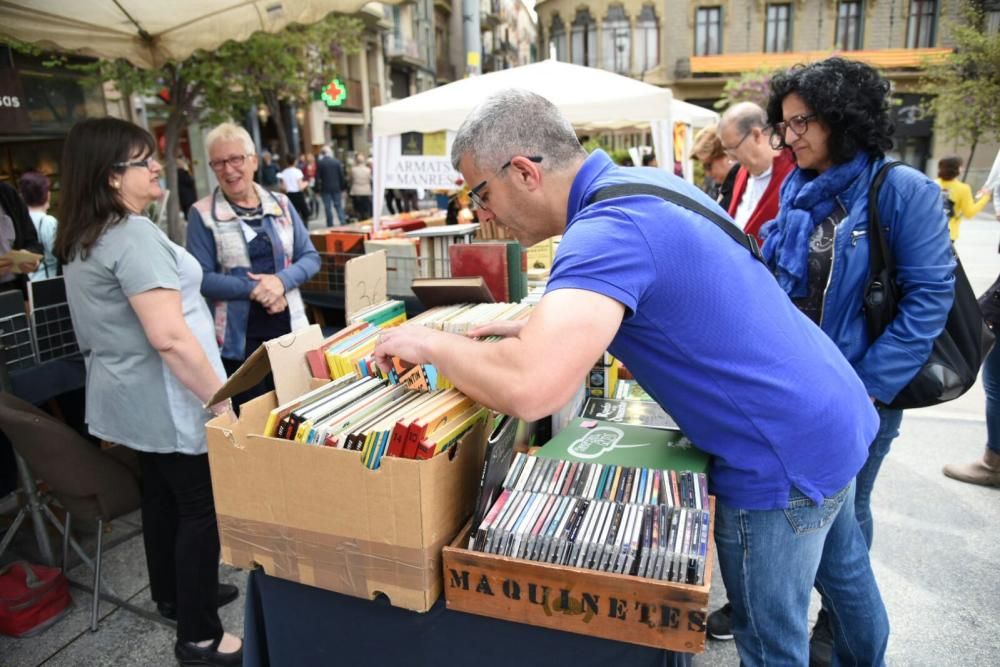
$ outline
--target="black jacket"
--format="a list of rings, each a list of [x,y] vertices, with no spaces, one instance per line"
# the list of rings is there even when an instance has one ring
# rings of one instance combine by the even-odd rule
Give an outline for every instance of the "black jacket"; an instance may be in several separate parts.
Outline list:
[[[346,179],[343,167],[340,161],[333,157],[329,156],[321,156],[317,162],[316,183],[316,190],[319,192],[325,192],[334,194],[338,194],[346,189]]]

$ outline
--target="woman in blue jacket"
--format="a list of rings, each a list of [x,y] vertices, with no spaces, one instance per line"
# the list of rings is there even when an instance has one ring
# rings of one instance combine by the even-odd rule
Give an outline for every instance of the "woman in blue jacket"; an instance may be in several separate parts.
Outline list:
[[[285,194],[269,191],[255,183],[253,178],[258,166],[255,145],[246,130],[231,123],[223,123],[209,132],[206,138],[209,164],[220,184],[211,194],[195,203],[188,214],[187,249],[200,263],[204,274],[201,290],[212,311],[217,339],[227,374],[231,375],[263,342],[309,325],[298,287],[320,269],[320,258],[310,242],[306,227]],[[263,383],[233,399],[237,406],[273,387]]]
[[[934,340],[944,328],[953,299],[954,261],[938,185],[914,168],[891,169],[878,195],[879,218],[897,269],[896,277],[902,294],[897,315],[881,335],[871,341],[861,306],[869,274],[868,191],[874,176],[886,161],[885,152],[892,147],[888,82],[868,65],[835,57],[778,74],[771,81],[772,92],[767,108],[773,149],[791,148],[798,166],[783,183],[778,217],[765,228],[764,256],[793,302],[831,337],[858,373],[880,413],[880,430],[870,446],[868,460],[857,476],[855,513],[870,549],[872,538],[871,494],[880,466],[901,426],[902,411],[886,408],[927,360]],[[832,610],[817,622],[817,628],[825,627]],[[820,638],[814,630],[813,649]]]

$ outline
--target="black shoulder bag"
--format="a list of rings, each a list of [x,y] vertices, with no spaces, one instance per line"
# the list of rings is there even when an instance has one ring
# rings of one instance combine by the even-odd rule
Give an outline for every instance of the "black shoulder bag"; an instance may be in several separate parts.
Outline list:
[[[956,254],[954,301],[944,329],[934,341],[929,357],[923,366],[887,407],[898,409],[917,408],[939,404],[958,398],[974,385],[981,365],[994,342],[994,334],[985,323],[976,297]],[[870,187],[868,198],[869,220],[870,274],[864,297],[864,312],[871,341],[875,341],[897,315],[902,294],[896,279],[894,259],[889,249],[879,220],[878,192],[889,171],[903,162],[888,162],[880,169]]]

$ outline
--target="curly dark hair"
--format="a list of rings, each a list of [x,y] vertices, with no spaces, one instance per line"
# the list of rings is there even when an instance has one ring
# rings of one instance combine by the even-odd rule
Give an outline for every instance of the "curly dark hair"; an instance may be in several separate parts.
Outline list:
[[[833,163],[839,164],[849,161],[860,151],[864,151],[874,158],[881,158],[893,145],[894,126],[890,118],[889,82],[870,66],[861,62],[831,57],[824,60],[806,65],[799,65],[773,76],[770,82],[771,94],[767,104],[768,123],[772,125],[783,120],[781,103],[791,92],[799,95],[805,103],[831,131],[827,148]]]

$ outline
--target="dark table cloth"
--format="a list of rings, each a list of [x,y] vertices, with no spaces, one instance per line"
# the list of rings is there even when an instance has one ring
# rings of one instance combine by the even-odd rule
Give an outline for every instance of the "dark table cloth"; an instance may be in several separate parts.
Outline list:
[[[262,570],[254,570],[248,578],[244,624],[244,667],[282,667],[286,665],[387,665],[441,667],[473,665],[477,667],[551,667],[556,664],[577,667],[690,667],[692,656],[446,610],[443,597],[426,613],[421,614],[267,576]]]

